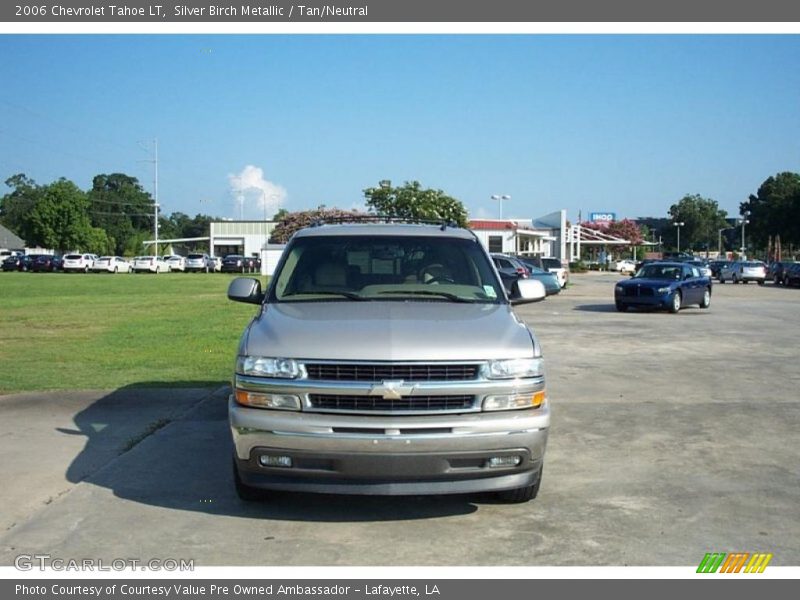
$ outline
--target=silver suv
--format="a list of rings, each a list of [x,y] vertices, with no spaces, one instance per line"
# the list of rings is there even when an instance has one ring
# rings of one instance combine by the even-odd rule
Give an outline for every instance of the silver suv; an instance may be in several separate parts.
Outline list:
[[[538,495],[550,419],[541,347],[536,337],[513,311],[511,304],[541,300],[545,290],[538,280],[515,281],[509,299],[490,257],[472,232],[454,227],[399,224],[319,225],[297,232],[289,243],[265,294],[258,279],[238,278],[229,285],[228,298],[261,306],[240,340],[228,414],[234,443],[234,474],[238,495],[245,500],[260,499],[266,490],[392,495],[497,492],[508,502],[524,502]]]

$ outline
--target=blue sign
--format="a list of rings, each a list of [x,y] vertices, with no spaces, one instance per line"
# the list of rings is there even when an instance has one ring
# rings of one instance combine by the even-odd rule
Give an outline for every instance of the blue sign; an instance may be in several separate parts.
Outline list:
[[[616,215],[612,212],[591,212],[588,219],[592,222],[612,222],[616,220]]]

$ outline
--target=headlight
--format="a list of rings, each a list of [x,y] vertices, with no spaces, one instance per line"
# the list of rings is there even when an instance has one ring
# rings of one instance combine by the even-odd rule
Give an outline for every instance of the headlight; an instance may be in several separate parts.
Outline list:
[[[541,407],[546,399],[546,394],[545,390],[540,390],[535,392],[524,394],[513,394],[488,396],[484,400],[482,406],[484,411],[494,411],[524,409]]]
[[[662,288],[658,288],[657,292],[660,294],[665,294],[670,292],[672,288],[668,287],[660,287]]]
[[[542,358],[532,358],[528,359],[516,359],[492,361],[487,364],[484,370],[485,377],[489,379],[510,379],[540,377],[544,375],[544,362]]]
[[[302,366],[295,359],[281,358],[273,358],[253,356],[239,356],[237,359],[236,372],[243,375],[247,375],[263,377],[294,379],[301,378],[304,374]]]
[[[615,288],[615,292],[617,293],[621,293],[624,291],[624,287],[620,285],[616,285]]]

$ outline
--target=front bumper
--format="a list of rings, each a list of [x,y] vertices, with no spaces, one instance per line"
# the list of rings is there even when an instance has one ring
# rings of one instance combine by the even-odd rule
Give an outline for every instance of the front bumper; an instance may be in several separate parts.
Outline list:
[[[229,404],[229,416],[235,451],[235,461],[242,481],[248,486],[279,490],[355,494],[426,494],[469,493],[520,488],[536,482],[544,457],[550,421],[549,405],[547,401],[538,409],[413,416],[351,415],[265,410],[239,406],[231,397]],[[292,467],[266,467],[259,460],[264,455],[291,457]],[[519,464],[497,467],[488,466],[490,457],[518,457]]]
[[[661,295],[657,294],[650,296],[630,296],[615,294],[615,302],[624,306],[650,308],[667,308],[671,306],[673,294],[671,293]]]

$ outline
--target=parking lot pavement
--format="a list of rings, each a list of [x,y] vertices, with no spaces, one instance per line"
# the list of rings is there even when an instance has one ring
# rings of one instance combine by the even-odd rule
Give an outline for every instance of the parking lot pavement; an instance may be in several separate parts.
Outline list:
[[[520,505],[497,504],[490,496],[352,497],[281,494],[262,504],[243,504],[233,494],[224,391],[135,391],[151,413],[140,418],[132,408],[120,416],[119,392],[50,407],[48,394],[29,402],[0,398],[1,450],[22,458],[0,497],[3,506],[20,506],[20,512],[0,536],[0,564],[9,565],[18,554],[40,552],[63,558],[194,558],[197,565],[697,565],[707,551],[758,551],[774,553],[771,565],[800,565],[800,385],[796,357],[800,327],[800,290],[754,286],[715,286],[710,310],[690,308],[677,313],[615,313],[612,294],[617,275],[593,274],[573,276],[573,285],[559,296],[517,310],[540,336],[547,360],[548,389],[554,416],[541,493],[535,501]],[[54,437],[54,427],[79,429],[83,436]],[[137,442],[118,455],[119,442],[132,438]]]

